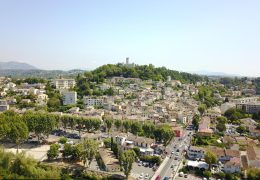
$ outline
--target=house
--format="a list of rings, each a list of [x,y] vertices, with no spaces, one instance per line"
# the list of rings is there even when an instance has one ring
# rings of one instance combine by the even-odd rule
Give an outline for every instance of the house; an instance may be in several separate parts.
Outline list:
[[[235,158],[240,158],[240,152],[239,150],[225,149],[213,146],[212,146],[210,147],[209,147],[208,151],[212,152],[213,153],[217,156],[218,160],[219,161],[223,162],[230,161],[230,159]]]
[[[65,91],[61,92],[62,95],[63,105],[72,105],[77,103],[77,92],[73,91]]]
[[[240,173],[241,171],[242,164],[241,163],[240,157],[234,157],[229,160],[231,161],[226,162],[224,165],[224,172],[227,173]]]
[[[204,117],[206,116],[202,117],[201,121],[199,125],[197,135],[202,136],[211,136],[213,134],[213,130],[211,129],[210,128],[210,118],[208,117]]]
[[[9,110],[9,106],[6,100],[0,100],[0,112],[2,112],[8,110]]]
[[[120,170],[120,166],[118,158],[117,160],[116,158],[112,151],[109,150],[104,148],[100,148],[99,153],[105,169],[105,171],[112,172],[119,172]]]
[[[204,158],[204,154],[205,152],[204,148],[195,146],[189,146],[189,147],[187,151],[187,155],[189,159],[202,159]]]
[[[256,146],[250,145],[252,146],[248,146],[246,150],[247,154],[247,163],[249,167],[256,168],[260,168],[260,148]]]

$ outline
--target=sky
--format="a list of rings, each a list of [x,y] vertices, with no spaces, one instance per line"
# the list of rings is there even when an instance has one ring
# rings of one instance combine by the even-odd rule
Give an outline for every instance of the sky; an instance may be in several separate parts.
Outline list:
[[[65,70],[78,68],[83,69],[93,69],[103,64],[123,62],[128,56],[131,62],[138,64],[153,64],[157,66],[164,66],[170,69],[189,72],[203,70],[248,76],[260,76],[260,0],[254,0],[159,0],[59,0],[0,0],[0,62],[7,61],[14,61],[25,62],[42,69],[60,69]]]

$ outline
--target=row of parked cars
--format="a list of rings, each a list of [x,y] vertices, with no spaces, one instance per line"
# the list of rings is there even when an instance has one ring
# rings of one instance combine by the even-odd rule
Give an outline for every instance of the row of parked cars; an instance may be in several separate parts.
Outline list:
[[[74,133],[69,133],[63,130],[59,129],[60,130],[55,130],[50,134],[57,136],[63,136],[67,138],[74,139],[80,139],[81,138],[78,134]]]

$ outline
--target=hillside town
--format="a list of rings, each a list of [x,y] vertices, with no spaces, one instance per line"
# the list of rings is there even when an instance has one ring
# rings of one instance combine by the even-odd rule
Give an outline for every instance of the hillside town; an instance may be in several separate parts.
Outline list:
[[[98,176],[107,176],[113,179],[164,179],[241,179],[253,176],[259,177],[260,161],[260,97],[256,79],[242,78],[235,82],[231,79],[203,77],[191,76],[187,78],[182,74],[175,76],[174,72],[169,72],[155,76],[132,74],[139,73],[138,68],[146,68],[145,72],[150,72],[160,71],[151,65],[142,67],[130,62],[128,57],[125,62],[115,65],[103,66],[91,72],[87,72],[76,77],[55,77],[51,79],[0,77],[0,141],[3,148],[2,153],[14,153],[23,152],[25,156],[31,157],[37,162],[66,169],[67,176],[76,176],[79,171],[94,174]],[[132,70],[137,72],[131,72],[130,75],[121,72]]]

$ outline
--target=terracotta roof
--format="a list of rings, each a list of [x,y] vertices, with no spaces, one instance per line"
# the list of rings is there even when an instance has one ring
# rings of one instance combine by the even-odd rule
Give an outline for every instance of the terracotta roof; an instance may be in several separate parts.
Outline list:
[[[209,150],[217,156],[219,157],[220,156],[225,156],[225,150],[221,148],[212,146],[212,147],[209,148]]]
[[[230,166],[237,166],[241,167],[241,163],[240,158],[234,157],[235,158],[231,158],[230,161],[226,162],[225,165]]]
[[[247,155],[249,160],[260,160],[260,148],[258,148],[255,146],[248,146],[247,151]]]
[[[235,157],[240,158],[240,151],[237,150],[225,149],[225,152],[226,156]]]

